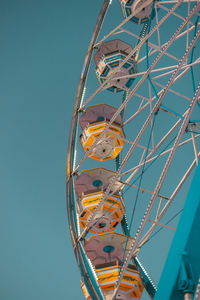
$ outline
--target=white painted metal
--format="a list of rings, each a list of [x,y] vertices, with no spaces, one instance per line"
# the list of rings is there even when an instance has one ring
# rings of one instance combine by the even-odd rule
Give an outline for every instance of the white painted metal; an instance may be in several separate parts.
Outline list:
[[[131,250],[127,256],[121,272],[119,276],[113,296],[114,299],[116,297],[117,291],[125,270],[129,262],[137,248],[137,244],[140,236],[142,233],[149,216],[161,187],[165,178],[168,169],[172,161],[177,148],[182,136],[186,129],[188,125],[191,114],[194,108],[199,97],[200,91],[200,85],[191,104],[189,109],[188,110],[181,127],[179,131],[179,133],[175,141],[172,151],[171,151],[167,161],[160,177],[153,194],[140,226],[137,233]],[[181,60],[176,70],[172,76],[171,77],[166,87],[166,89],[162,94],[159,99],[160,101],[165,94],[167,89],[171,86],[179,71],[181,66],[185,61],[186,58],[189,54],[193,48],[200,35],[200,29],[190,45],[185,54]],[[187,19],[189,20],[196,10],[198,10],[199,6],[197,4],[196,6],[188,16]],[[187,22],[184,21],[180,27],[184,27]]]
[[[77,121],[80,117],[80,114],[85,108],[98,94],[107,89],[113,80],[126,78],[137,77],[137,81],[132,90],[128,89],[127,94],[124,100],[108,123],[105,129],[92,146],[90,151],[98,152],[98,156],[103,156],[102,149],[107,151],[112,150],[113,145],[109,144],[105,136],[109,127],[123,111],[123,124],[124,128],[149,109],[149,113],[145,117],[144,122],[136,136],[133,140],[126,138],[124,140],[127,146],[125,156],[121,163],[120,167],[108,185],[104,196],[89,219],[86,228],[81,232],[78,227],[78,237],[73,242],[75,250],[88,232],[88,230],[93,224],[99,210],[109,195],[120,189],[122,191],[127,186],[148,194],[151,198],[138,230],[131,248],[126,257],[112,299],[117,295],[118,288],[124,273],[129,262],[147,241],[157,226],[175,230],[175,227],[169,226],[164,224],[160,221],[169,208],[178,192],[198,162],[200,156],[199,147],[199,138],[200,124],[190,123],[190,118],[197,101],[199,101],[200,88],[199,86],[193,99],[176,89],[173,85],[180,80],[190,71],[191,67],[197,66],[200,62],[199,58],[189,63],[189,56],[200,35],[200,29],[193,40],[189,45],[190,34],[192,35],[195,28],[193,15],[197,14],[200,4],[194,0],[189,1],[181,0],[177,1],[173,1],[155,2],[155,14],[156,24],[147,35],[143,37],[127,57],[97,89],[85,100],[86,83],[84,87],[80,104],[76,111]],[[179,148],[186,145],[191,145],[194,160],[185,172],[171,195],[163,195],[160,191],[170,167],[174,159],[175,154]],[[154,189],[151,190],[135,184],[129,183],[141,169],[161,157],[166,159],[164,167]],[[128,60],[133,55],[143,47],[148,39],[149,49],[148,57],[156,57],[147,70],[143,69],[138,73],[133,75],[118,76],[120,69]],[[174,116],[174,122],[163,134],[159,142],[155,143],[154,117],[157,111],[165,111],[167,115]],[[167,108],[162,108],[162,102],[166,95],[171,94],[177,97],[189,107],[184,113],[178,114],[174,113]],[[177,18],[182,22],[171,38],[163,43],[160,28],[168,18],[172,15]],[[123,33],[128,35],[137,41],[140,37],[136,34],[131,32],[123,27],[131,19],[133,14],[123,21],[94,45],[94,48],[99,46],[104,41],[106,41],[113,36]],[[87,158],[89,153],[86,153],[82,158],[77,157],[78,145],[78,129],[75,136],[75,144],[72,177],[74,182],[74,177],[78,172]],[[179,54],[172,53],[170,47],[176,40],[180,40],[185,38],[185,54],[181,59]],[[151,74],[152,84],[158,87],[157,97],[153,96],[151,85],[148,82],[148,95],[140,93],[140,89]],[[140,101],[136,110],[125,120],[125,109],[129,112],[128,107],[129,102],[133,97],[137,97]],[[151,125],[152,142],[149,147],[143,144],[142,140]],[[157,151],[166,144],[167,139],[175,135],[174,144],[159,154]],[[183,3],[187,3],[187,18],[177,13],[177,8]],[[127,168],[128,163],[130,159],[139,148],[141,153],[137,162]],[[161,62],[163,57],[172,61],[171,65],[159,66],[156,68],[157,63]],[[167,12],[163,18],[159,20],[159,9]],[[120,180],[121,186],[113,190],[113,186],[116,180]],[[186,129],[190,129],[191,133],[188,138],[183,139]],[[143,56],[139,58],[138,63],[144,63],[146,56],[143,52]],[[150,39],[156,33],[158,40],[157,44]],[[171,75],[170,79],[166,85],[161,80]],[[155,217],[149,216],[155,206],[157,211],[154,211]],[[153,223],[146,231],[144,230],[147,223]],[[190,12],[192,2],[198,3]],[[165,5],[167,4],[175,4],[173,7]],[[190,295],[186,295],[184,299],[189,299]],[[129,175],[125,180],[121,177]],[[156,207],[156,202],[159,197],[160,199]],[[90,261],[92,271],[95,273]]]

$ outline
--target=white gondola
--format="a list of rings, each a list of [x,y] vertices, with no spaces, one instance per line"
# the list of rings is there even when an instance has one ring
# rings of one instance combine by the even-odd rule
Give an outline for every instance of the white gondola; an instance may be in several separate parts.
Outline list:
[[[119,0],[124,18],[126,18],[128,17],[135,12],[136,12],[134,16],[130,19],[133,23],[139,24],[143,23],[148,22],[151,14],[153,0]],[[154,16],[154,11],[152,16]]]
[[[94,58],[96,66],[96,75],[98,79],[100,84],[103,83],[112,72],[112,70],[119,66],[123,62],[133,49],[130,45],[118,39],[117,39],[106,42],[103,42],[98,50],[95,55]],[[111,79],[109,84],[108,89],[114,92],[118,92],[123,90],[127,90],[132,84],[135,78],[126,78],[127,75],[131,75],[137,72],[136,61],[134,57],[135,56],[131,56],[118,72],[115,73],[115,79]],[[119,78],[122,77],[124,78]]]

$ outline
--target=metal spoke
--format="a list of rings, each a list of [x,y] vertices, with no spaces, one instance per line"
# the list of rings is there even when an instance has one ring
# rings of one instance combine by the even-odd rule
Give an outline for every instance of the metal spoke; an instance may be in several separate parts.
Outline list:
[[[148,39],[157,29],[160,25],[161,26],[172,13],[174,11],[180,6],[183,1],[184,0],[179,0],[168,12],[160,21],[159,24],[155,25],[153,29],[144,37],[142,39],[139,43],[139,44],[135,46],[135,47],[130,53],[123,61],[118,67],[113,70],[111,76],[108,77],[104,82],[87,100],[84,104],[84,106],[79,109],[81,109],[87,105],[92,99],[93,97],[101,91],[102,87],[106,85],[114,76],[115,73],[120,70],[120,69],[128,60],[130,58],[135,54]],[[170,44],[169,41],[165,46],[162,52],[160,55],[158,60],[165,54],[170,45],[173,41],[172,40]],[[175,36],[177,37],[179,33],[182,29],[182,26],[181,28]],[[130,15],[126,20],[130,18],[132,16]],[[149,72],[154,68],[154,64],[153,66]],[[155,66],[157,62],[158,61],[156,61]],[[140,82],[143,83],[143,82],[144,81]],[[121,23],[122,24],[124,21]],[[105,39],[107,38],[106,36]]]
[[[176,151],[176,150],[184,132],[187,126],[192,112],[196,104],[197,100],[198,96],[199,98],[200,86],[195,96],[185,117],[174,144],[174,146],[171,152],[170,153],[167,161],[155,189],[150,202],[146,211],[143,219],[140,226],[135,238],[135,240],[133,244],[129,253],[126,258],[117,282],[115,290],[113,296],[114,299],[115,297],[117,292],[125,270],[131,258],[136,250],[138,241],[141,234],[143,230],[152,208],[159,192],[163,182]],[[180,62],[176,70],[172,76],[171,77],[166,87],[166,88],[160,97],[158,102],[160,105],[162,99],[165,95],[166,91],[173,83],[176,76],[184,62],[194,46],[200,35],[200,29],[197,34],[191,43],[183,57]],[[187,22],[184,21],[177,31],[187,23],[196,10],[198,10],[199,5],[196,5],[186,19],[187,19]]]
[[[198,75],[200,60],[199,54],[195,47],[199,46],[200,30],[199,14],[200,2],[196,0],[174,0],[156,1],[148,0],[126,12],[120,2],[125,19],[114,27],[111,21],[107,27],[105,17],[110,18],[111,11],[107,14],[109,8],[114,8],[113,12],[115,16],[112,21],[116,21],[116,6],[110,7],[112,0],[104,0],[85,58],[77,91],[72,118],[67,157],[67,203],[69,226],[73,247],[84,286],[92,299],[101,300],[107,299],[108,295],[99,279],[100,263],[90,257],[90,239],[97,238],[108,230],[100,227],[108,220],[111,225],[107,240],[109,245],[109,235],[116,225],[121,223],[123,236],[128,241],[124,251],[123,258],[118,261],[118,278],[109,293],[109,299],[128,297],[136,291],[136,285],[132,285],[129,290],[122,292],[122,281],[130,263],[139,271],[144,287],[153,300],[156,288],[137,257],[140,250],[156,233],[165,228],[172,231],[161,231],[172,236],[176,228],[168,224],[175,218],[170,216],[169,222],[163,221],[163,216],[172,214],[170,209],[178,193],[197,164],[200,156],[200,119],[198,115],[200,99],[200,85]],[[87,180],[87,174],[103,174],[101,169],[111,174],[106,184],[101,180],[96,180],[95,176],[88,180],[83,194],[80,185],[83,176]],[[115,50],[104,53],[104,48],[108,48],[119,40],[130,50]],[[97,181],[101,182],[102,187],[97,189],[101,194],[95,204],[93,200]],[[147,6],[147,19],[141,19],[136,25],[137,15]],[[100,85],[94,90],[92,86],[95,82],[92,74],[94,65]],[[183,153],[187,153],[187,160],[177,169],[177,165]],[[99,155],[100,151],[106,152],[104,145],[113,151],[110,156]],[[105,115],[99,109],[100,117],[95,115],[99,104],[106,111]],[[98,104],[101,99],[110,99],[108,103]],[[105,55],[98,65],[98,56]],[[125,36],[127,41],[123,42],[120,36]],[[119,215],[119,199],[122,207]],[[177,176],[172,181],[173,171]],[[188,88],[184,86],[184,81],[188,83]],[[95,160],[99,161],[94,168]],[[113,113],[107,114],[113,108]],[[141,298],[142,293],[140,289],[139,293]],[[151,15],[148,14],[151,7]],[[103,107],[109,105],[108,109]]]

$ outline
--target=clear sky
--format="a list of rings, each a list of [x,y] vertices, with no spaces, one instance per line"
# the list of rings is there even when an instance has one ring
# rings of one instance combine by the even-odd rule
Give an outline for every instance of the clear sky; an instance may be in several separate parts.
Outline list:
[[[1,101],[0,120],[1,144],[1,168],[0,229],[1,227],[0,248],[0,300],[30,300],[81,299],[80,279],[71,244],[68,228],[66,208],[65,183],[65,173],[68,135],[74,99],[85,53],[88,45],[92,29],[96,21],[98,10],[95,14],[95,7],[99,8],[102,1],[95,1],[37,0],[1,0],[0,5],[0,96]]]
[[[73,251],[69,234],[66,209],[65,174],[68,136],[74,100],[86,50],[103,0],[68,1],[64,0],[0,0],[0,99],[1,103],[0,118],[1,154],[0,158],[1,186],[0,209],[0,226],[1,230],[0,241],[0,300],[45,300],[84,299],[80,287],[80,277]]]

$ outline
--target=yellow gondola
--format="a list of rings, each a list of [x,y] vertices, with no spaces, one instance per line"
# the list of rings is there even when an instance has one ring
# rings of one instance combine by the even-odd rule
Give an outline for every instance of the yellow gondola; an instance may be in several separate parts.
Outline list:
[[[117,194],[109,195],[104,202],[103,206],[99,210],[99,211],[96,215],[94,221],[94,225],[89,230],[90,232],[95,233],[108,232],[114,230],[116,226],[120,223],[124,215],[125,207],[121,196],[118,192]],[[86,227],[88,219],[89,219],[99,203],[103,198],[105,193],[102,191],[98,191],[100,192],[91,193],[84,195],[81,200],[84,210],[80,213],[79,218],[80,225],[83,230]]]
[[[122,127],[122,120],[119,114],[112,124],[108,126],[109,122],[117,110],[113,107],[109,105],[105,104],[100,104],[88,107],[80,119],[80,124],[83,131],[80,138],[82,146],[85,152],[89,152],[88,156],[96,160],[100,161],[104,161],[109,160],[115,158],[119,154],[122,149],[125,142],[125,138]],[[97,143],[95,147],[93,146],[101,134],[100,140]],[[91,151],[90,149],[93,147],[93,149]]]
[[[91,300],[92,299],[89,293],[88,292],[88,291],[84,282],[81,283],[81,288],[83,292],[85,297],[87,300]]]
[[[140,299],[142,295],[143,289],[144,288],[141,280],[140,275],[137,269],[130,265],[129,265],[124,274],[121,282],[119,287],[117,299],[124,299],[122,300],[131,299]],[[100,286],[107,297],[112,296],[113,292],[114,291],[116,282],[118,279],[119,274],[120,270],[120,266],[119,265],[111,266],[113,265],[108,263],[105,267],[96,268],[96,272]]]
[[[119,275],[124,257],[125,257],[130,249],[133,242],[133,238],[114,232],[109,232],[111,233],[100,234],[92,236],[86,241],[85,246],[85,250],[88,257],[92,263],[95,269],[100,287],[101,287],[106,300],[111,300]],[[133,264],[129,264],[127,268],[124,273],[122,280],[120,283],[117,295],[117,299],[121,299],[125,300],[132,299],[140,299],[144,288],[142,280],[139,272],[137,266]]]

